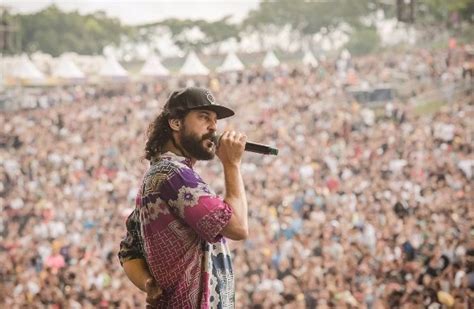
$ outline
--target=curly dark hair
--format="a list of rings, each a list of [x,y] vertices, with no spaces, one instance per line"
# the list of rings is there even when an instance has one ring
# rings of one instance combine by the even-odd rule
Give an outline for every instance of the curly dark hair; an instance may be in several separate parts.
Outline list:
[[[146,136],[147,138],[145,146],[145,159],[150,160],[157,155],[162,154],[164,145],[172,138],[172,131],[169,125],[168,119],[184,119],[188,112],[179,112],[173,116],[169,112],[165,110],[154,119],[150,124],[146,132]]]

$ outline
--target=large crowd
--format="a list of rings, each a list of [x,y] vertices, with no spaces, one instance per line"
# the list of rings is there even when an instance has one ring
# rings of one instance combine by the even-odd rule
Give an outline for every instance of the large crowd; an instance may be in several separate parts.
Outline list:
[[[221,130],[229,127],[246,132],[250,140],[275,145],[280,151],[277,157],[245,153],[242,166],[249,204],[249,238],[242,242],[231,242],[235,274],[237,308],[473,308],[474,291],[474,215],[472,182],[474,165],[473,146],[473,93],[468,90],[456,95],[449,93],[450,100],[435,113],[421,113],[412,101],[394,99],[374,111],[354,101],[343,90],[350,83],[391,82],[403,75],[412,86],[413,95],[446,82],[463,83],[459,64],[445,62],[446,52],[414,51],[408,54],[391,53],[352,59],[340,73],[334,60],[323,61],[317,69],[286,67],[270,72],[254,68],[232,76],[214,76],[199,82],[213,91],[218,101],[236,110],[236,116],[219,124]],[[0,296],[0,306],[11,308],[135,308],[144,306],[144,295],[126,279],[117,259],[118,244],[125,233],[125,219],[133,208],[138,185],[148,166],[143,154],[147,124],[159,113],[172,87],[162,80],[158,85],[132,88],[126,92],[75,90],[70,100],[32,109],[0,113],[2,132],[0,136]],[[217,160],[197,163],[196,169],[217,192],[223,193],[224,186],[221,167]],[[46,93],[39,96],[43,101],[56,95]]]

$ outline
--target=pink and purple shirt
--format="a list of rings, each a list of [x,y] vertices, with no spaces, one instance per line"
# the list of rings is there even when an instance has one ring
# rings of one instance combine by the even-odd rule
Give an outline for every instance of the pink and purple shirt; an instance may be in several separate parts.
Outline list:
[[[127,220],[127,234],[120,244],[119,258],[122,265],[127,260],[139,258],[145,259],[152,274],[163,291],[157,308],[234,308],[234,278],[229,250],[224,237],[220,233],[232,217],[232,208],[217,196],[193,169],[190,160],[168,152],[153,160],[144,177],[140,191],[137,197],[136,207]]]

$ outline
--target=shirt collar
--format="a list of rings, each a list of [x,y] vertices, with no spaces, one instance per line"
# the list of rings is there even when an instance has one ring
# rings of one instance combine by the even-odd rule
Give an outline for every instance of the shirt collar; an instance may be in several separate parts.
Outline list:
[[[153,163],[159,160],[160,159],[165,159],[177,161],[181,163],[185,164],[191,168],[192,168],[192,163],[190,159],[179,155],[170,151],[169,151],[167,152],[166,152],[157,156],[158,157],[153,158],[151,162]]]

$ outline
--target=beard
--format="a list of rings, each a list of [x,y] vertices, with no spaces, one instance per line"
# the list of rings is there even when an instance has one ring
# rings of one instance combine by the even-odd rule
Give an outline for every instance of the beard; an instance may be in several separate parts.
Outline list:
[[[205,147],[203,142],[207,139],[208,140],[214,141],[214,135],[216,134],[210,133],[206,134],[201,137],[197,136],[196,134],[187,132],[186,128],[183,126],[180,131],[180,135],[181,147],[192,157],[198,160],[212,160],[215,155],[215,146]]]

